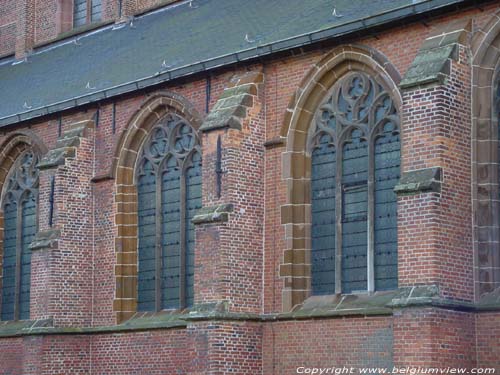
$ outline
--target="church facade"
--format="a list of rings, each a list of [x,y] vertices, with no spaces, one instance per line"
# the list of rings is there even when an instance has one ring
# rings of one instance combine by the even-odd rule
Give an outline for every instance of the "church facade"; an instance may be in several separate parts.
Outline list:
[[[429,0],[416,1],[230,0],[4,0],[0,6],[0,374],[264,374],[331,373],[421,373],[458,369],[476,374],[500,372],[500,7],[498,1]]]

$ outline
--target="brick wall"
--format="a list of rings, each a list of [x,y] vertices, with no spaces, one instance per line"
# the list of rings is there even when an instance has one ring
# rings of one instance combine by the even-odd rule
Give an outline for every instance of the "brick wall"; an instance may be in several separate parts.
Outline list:
[[[62,1],[52,0],[36,0],[35,4],[36,10],[35,21],[35,43],[39,43],[48,41],[56,37],[61,30],[58,30],[58,23],[60,22],[57,17],[61,17],[63,14],[58,13],[59,3]]]
[[[22,364],[24,359],[23,342],[23,338],[4,338],[0,340],[0,359],[1,367],[0,374],[6,374],[19,375],[23,374],[22,368]]]
[[[264,210],[263,158],[264,128],[264,116],[263,109],[264,93],[263,76],[259,70],[246,74],[238,71],[227,84],[230,88],[237,84],[252,85],[256,95],[250,95],[252,104],[246,110],[241,129],[210,130],[203,134],[203,175],[205,176],[203,186],[203,206],[210,206],[223,203],[234,205],[228,222],[218,225],[204,225],[197,229],[197,246],[196,265],[199,271],[195,277],[201,288],[195,292],[195,300],[202,303],[220,301],[226,301],[231,310],[237,312],[260,312],[262,293],[262,238]],[[217,194],[215,173],[217,154],[217,141],[220,137],[222,149],[221,161],[222,169],[220,198]],[[209,259],[219,259],[216,264]]]
[[[0,340],[0,375],[30,374],[44,375],[55,374],[147,374],[156,375],[173,374],[220,374],[224,373],[255,374],[261,373],[262,331],[260,324],[211,322],[190,324],[187,328],[155,330],[142,332],[120,332],[112,334],[78,335],[53,335],[16,338]]]
[[[33,305],[31,317],[35,319],[53,317],[57,326],[90,326],[92,319],[92,298],[95,286],[93,280],[94,270],[93,263],[95,254],[94,243],[95,236],[93,215],[94,201],[92,191],[94,136],[92,129],[86,127],[75,155],[68,157],[63,165],[41,173],[42,186],[39,193],[40,211],[46,213],[39,215],[39,232],[57,228],[61,233],[57,248],[34,252],[32,271],[35,276],[40,278],[40,283],[31,286],[36,301]],[[49,224],[50,181],[53,176],[55,181],[53,227]]]
[[[476,319],[477,355],[477,363],[485,367],[492,367],[498,370],[500,369],[500,339],[499,341],[500,333],[500,314],[497,312],[493,312],[489,313],[483,313],[476,315],[475,319]]]
[[[403,99],[402,134],[402,170],[405,172],[433,167],[443,167],[443,181],[440,193],[426,193],[399,198],[399,285],[432,284],[439,285],[444,296],[471,301],[474,295],[473,284],[473,255],[471,221],[471,159],[470,154],[471,146],[470,111],[471,89],[470,84],[471,70],[468,64],[468,52],[466,48],[460,47],[458,60],[452,62],[450,77],[443,86],[405,91]]]
[[[496,313],[474,314],[435,309],[417,309],[397,312],[395,317],[348,317],[341,319],[292,320],[267,323],[222,321],[190,323],[186,329],[160,330],[84,335],[61,335],[0,339],[0,374],[35,373],[90,373],[102,374],[143,373],[169,373],[174,369],[202,373],[207,367],[218,373],[258,373],[271,374],[291,374],[298,365],[340,365],[441,364],[499,366],[498,329],[500,322]],[[198,266],[195,278],[196,302],[228,301],[232,312],[282,312],[282,291],[286,281],[278,275],[288,237],[280,219],[280,207],[286,203],[287,183],[282,180],[281,155],[285,148],[279,137],[293,96],[310,69],[335,46],[323,46],[310,51],[249,66],[230,68],[212,73],[209,109],[213,107],[234,76],[240,76],[248,70],[264,74],[255,102],[240,131],[226,128],[203,135],[204,206],[233,202],[234,210],[228,223],[201,226],[196,230]],[[116,148],[134,114],[148,97],[166,89],[181,95],[204,117],[207,76],[198,76],[118,99],[101,104],[98,126],[90,129],[78,147],[76,156],[52,173],[57,177],[55,218],[63,233],[57,249],[37,252],[33,257],[32,318],[54,318],[57,326],[100,326],[116,324],[113,301],[117,287],[115,278],[116,188],[111,171]],[[421,284],[439,284],[443,296],[461,300],[472,300],[472,257],[470,203],[470,110],[470,68],[466,49],[461,49],[459,59],[452,63],[452,74],[446,85],[421,89],[405,94],[403,117],[403,169],[407,171],[429,166],[444,167],[442,194],[426,193],[400,199],[400,287]],[[429,21],[395,28],[374,37],[366,36],[354,42],[369,46],[382,53],[403,76],[432,29],[461,17],[475,16],[477,27],[486,23],[495,7],[489,6],[482,10],[471,10]],[[14,49],[14,1],[1,1],[0,6],[0,54]],[[59,120],[56,116],[32,122],[29,129],[50,149],[57,147]],[[214,152],[218,135],[223,143],[223,188],[221,200],[214,197]],[[46,26],[35,29],[36,41],[51,40],[57,28],[46,18],[53,10],[53,2],[42,2],[48,7],[35,17]],[[42,173],[40,185],[40,229],[48,229],[47,219],[50,173]],[[69,130],[74,123],[95,113],[96,106],[62,113],[62,132]],[[157,3],[146,1],[135,4],[134,12]],[[105,14],[111,18],[115,8],[107,2]],[[11,133],[0,134],[0,143]],[[26,129],[28,124],[19,124],[16,129]]]
[[[16,0],[7,0],[0,2],[0,56],[6,55],[13,52],[15,47],[16,31]]]
[[[185,330],[176,330],[143,332],[108,335],[99,335],[92,338],[92,374],[145,374],[186,373],[192,364],[194,351],[194,336]],[[202,345],[198,342],[198,350],[202,352],[207,350],[201,338]]]
[[[393,365],[392,350],[393,345],[392,330],[392,319],[384,317],[352,317],[348,319],[332,319],[313,321],[284,321],[264,325],[263,354],[263,374],[295,374],[298,367],[353,367],[357,369],[365,367],[385,367],[389,368]]]
[[[395,313],[394,322],[394,366],[435,367],[444,367],[451,366],[469,368],[477,366],[484,366],[483,362],[476,361],[475,339],[476,333],[473,315],[469,313],[429,308],[427,309],[409,309],[401,311]]]

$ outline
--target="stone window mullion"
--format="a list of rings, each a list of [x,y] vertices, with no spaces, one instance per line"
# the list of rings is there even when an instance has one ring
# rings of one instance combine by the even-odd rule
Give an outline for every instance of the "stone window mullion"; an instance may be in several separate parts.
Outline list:
[[[186,307],[186,225],[185,221],[186,215],[186,178],[185,174],[186,172],[184,164],[185,164],[185,159],[182,163],[180,178],[180,245],[180,256],[179,263],[180,261],[179,280],[179,294],[180,308],[182,309]]]
[[[156,183],[155,185],[156,189],[155,194],[156,198],[155,200],[156,204],[155,211],[155,232],[156,236],[155,241],[155,307],[156,311],[162,311],[162,286],[163,254],[162,241],[163,237],[162,224],[162,176],[161,169],[157,166],[155,175]]]
[[[500,70],[497,69],[493,94],[493,104],[492,132],[494,135],[493,139],[497,142],[495,150],[493,145],[491,152],[495,156],[493,161],[496,165],[497,172],[496,181],[492,181],[494,188],[494,193],[491,198],[492,204],[491,218],[493,222],[493,230],[491,255],[489,262],[493,268],[491,273],[491,281],[494,286],[500,285],[500,212],[500,131]]]
[[[368,202],[367,215],[368,229],[367,236],[368,234],[367,243],[368,247],[367,252],[367,288],[368,292],[375,292],[375,252],[374,248],[375,226],[375,189],[374,174],[375,172],[374,137],[370,137],[368,144],[368,179],[367,183],[368,193]]]
[[[23,225],[22,210],[22,199],[18,199],[17,204],[17,211],[16,226],[17,230],[16,245],[16,251],[15,286],[15,291],[14,314],[14,320],[19,320],[20,312],[19,314],[20,307],[21,281],[21,267],[22,245],[22,239],[23,235],[22,230]]]
[[[342,219],[344,215],[343,210],[343,199],[344,199],[342,183],[343,166],[342,162],[343,158],[343,149],[342,145],[337,144],[336,147],[336,202],[335,201],[336,209],[336,228],[335,226],[336,233],[335,256],[335,294],[342,294],[342,232],[343,227],[342,223]]]

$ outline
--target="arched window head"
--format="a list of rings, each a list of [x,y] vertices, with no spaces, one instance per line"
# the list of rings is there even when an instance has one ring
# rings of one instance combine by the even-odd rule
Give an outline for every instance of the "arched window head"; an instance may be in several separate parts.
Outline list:
[[[0,307],[1,305],[1,320],[8,320],[29,319],[30,309],[31,252],[30,245],[37,231],[37,217],[38,185],[39,181],[37,165],[39,157],[31,150],[27,150],[19,156],[12,167],[4,187],[1,206],[4,222],[2,269]]]
[[[311,153],[311,203],[312,217],[311,240],[312,293],[317,295],[393,289],[397,287],[397,200],[393,189],[399,179],[400,169],[399,117],[394,103],[389,93],[376,79],[362,72],[355,71],[347,74],[336,82],[325,101],[319,107],[309,134],[309,149]]]
[[[199,138],[194,128],[183,118],[175,114],[168,114],[153,127],[142,148],[136,169],[136,175],[138,198],[138,311],[158,311],[163,309],[182,308],[193,304],[194,249],[194,227],[191,221],[195,213],[201,206],[201,156]]]

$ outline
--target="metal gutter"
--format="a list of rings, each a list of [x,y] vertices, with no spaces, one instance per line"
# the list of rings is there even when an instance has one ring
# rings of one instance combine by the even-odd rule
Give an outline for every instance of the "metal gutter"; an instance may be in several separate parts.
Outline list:
[[[267,56],[295,48],[299,48],[330,39],[355,33],[372,27],[379,26],[413,16],[466,2],[465,0],[428,0],[395,9],[369,17],[349,22],[326,29],[316,31],[248,49],[183,66],[135,81],[122,84],[89,94],[72,98],[35,109],[0,118],[0,127],[28,120],[99,101],[121,95],[152,86],[212,69]],[[62,40],[59,44],[65,44]]]

